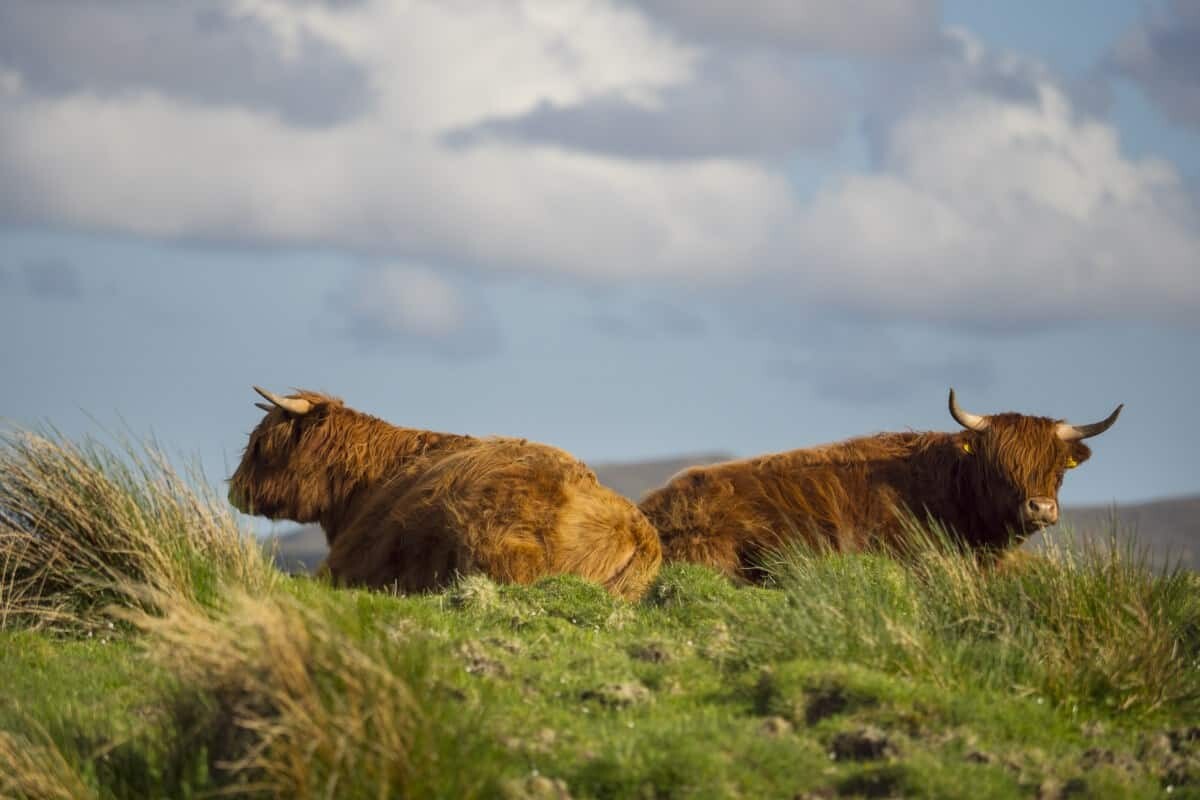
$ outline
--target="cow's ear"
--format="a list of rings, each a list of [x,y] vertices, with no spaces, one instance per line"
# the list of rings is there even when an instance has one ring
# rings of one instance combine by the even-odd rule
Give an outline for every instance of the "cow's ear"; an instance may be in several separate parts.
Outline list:
[[[960,449],[965,453],[969,455],[974,454],[974,448],[970,441],[964,439],[960,444]]]
[[[1069,448],[1066,464],[1066,468],[1071,469],[1078,466],[1090,458],[1091,454],[1090,448],[1086,445],[1080,442],[1072,442]]]

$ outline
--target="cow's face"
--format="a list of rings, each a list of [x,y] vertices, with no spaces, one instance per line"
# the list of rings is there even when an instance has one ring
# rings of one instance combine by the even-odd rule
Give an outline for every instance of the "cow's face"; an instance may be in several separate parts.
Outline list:
[[[317,450],[330,416],[342,404],[338,401],[308,392],[284,398],[259,390],[272,404],[256,404],[267,412],[251,433],[240,463],[230,480],[229,499],[233,506],[244,513],[303,522],[317,521],[328,503],[328,480],[324,460],[318,456]]]
[[[1092,450],[1080,440],[1099,434],[1114,423],[1121,409],[1120,405],[1105,421],[1084,426],[1075,426],[1061,420],[1007,413],[983,417],[967,413],[958,408],[951,390],[951,413],[966,429],[954,438],[963,470],[971,477],[972,499],[978,513],[992,531],[1008,531],[1021,539],[1059,520],[1058,492],[1068,471],[1086,462]]]
[[[973,478],[974,501],[988,510],[984,517],[997,522],[996,528],[1009,529],[1023,537],[1046,526],[1056,524],[1059,518],[1058,493],[1067,471],[1080,465],[1091,456],[1090,448],[1081,442],[1061,440],[1056,434],[1057,421],[1046,418],[1009,414],[991,415],[988,429],[981,431],[964,431],[955,438],[964,467]]]

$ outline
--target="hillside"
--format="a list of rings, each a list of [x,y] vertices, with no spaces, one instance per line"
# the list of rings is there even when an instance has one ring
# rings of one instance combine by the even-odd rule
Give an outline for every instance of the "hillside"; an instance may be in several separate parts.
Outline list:
[[[1200,797],[1200,575],[1151,572],[1117,552],[1050,553],[997,571],[947,548],[930,547],[904,563],[878,555],[791,553],[781,560],[773,587],[740,587],[696,565],[667,565],[639,602],[623,602],[575,575],[552,576],[526,585],[500,585],[480,575],[465,576],[438,592],[404,596],[346,589],[276,571],[218,494],[201,495],[154,449],[142,456],[33,435],[0,439],[0,706],[0,798],[265,797],[443,797],[515,800],[608,798],[1109,797]]]
[[[1084,540],[1105,541],[1112,531],[1115,512],[1119,534],[1132,536],[1137,547],[1147,549],[1150,562],[1158,565],[1176,561],[1193,570],[1200,570],[1200,494],[1141,503],[1068,508],[1064,510],[1062,526],[1048,532],[1049,536],[1065,539],[1064,532],[1070,531]],[[667,459],[598,465],[594,468],[601,481],[629,498],[636,500],[647,491],[663,483],[678,471],[690,465],[711,463],[730,458],[718,452]],[[291,571],[307,571],[319,564],[326,551],[325,537],[318,525],[298,527],[269,541],[278,548],[276,559],[281,568]],[[1041,546],[1044,535],[1034,536],[1027,546],[1035,549]]]
[[[1183,497],[1163,499],[1141,503],[1069,508],[1064,511],[1062,530],[1075,532],[1079,537],[1096,541],[1105,541],[1115,527],[1120,537],[1130,537],[1135,548],[1145,550],[1149,561],[1156,566],[1178,563],[1190,569],[1200,571],[1200,494]],[[1040,546],[1043,535],[1034,538],[1027,546],[1035,548]],[[1058,529],[1051,529],[1048,535],[1052,536],[1058,533]]]

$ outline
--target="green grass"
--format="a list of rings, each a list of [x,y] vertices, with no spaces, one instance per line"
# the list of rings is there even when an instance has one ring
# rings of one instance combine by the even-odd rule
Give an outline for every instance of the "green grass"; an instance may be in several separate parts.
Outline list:
[[[20,484],[11,475],[29,473],[29,451],[8,447],[0,462],[0,608],[0,797],[199,797],[214,793],[290,797],[563,797],[1100,796],[1200,796],[1200,580],[1185,572],[1153,573],[1128,550],[1056,551],[1006,569],[988,569],[934,540],[903,563],[877,555],[787,554],[771,588],[738,588],[703,567],[670,565],[640,604],[624,604],[577,577],[555,577],[524,588],[470,576],[442,594],[408,597],[334,589],[314,579],[282,577],[249,550],[218,500],[198,501],[160,473],[122,473],[121,460],[93,449],[88,485],[113,486],[88,502],[67,502],[81,480],[66,466]],[[18,515],[2,504],[15,494],[26,507],[73,508],[72,514]],[[67,442],[45,439],[47,461],[77,452]],[[40,564],[30,552],[67,554],[85,548]],[[131,536],[137,547],[106,548]]]

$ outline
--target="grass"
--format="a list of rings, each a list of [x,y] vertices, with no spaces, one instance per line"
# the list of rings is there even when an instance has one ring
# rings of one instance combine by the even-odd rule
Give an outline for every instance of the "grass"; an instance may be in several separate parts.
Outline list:
[[[409,597],[345,590],[275,572],[218,501],[177,476],[153,447],[77,446],[58,437],[17,432],[0,449],[0,722],[0,797],[555,797],[1110,796],[1200,796],[1200,581],[1190,572],[1153,572],[1129,549],[1053,550],[1005,569],[983,568],[933,533],[904,563],[878,555],[786,553],[769,588],[736,587],[703,567],[667,566],[642,603],[626,604],[581,579],[562,575],[523,588],[468,576],[444,593]]]
[[[53,430],[45,432],[11,429],[0,432],[0,626],[80,627],[102,618],[108,605],[136,606],[152,595],[209,603],[218,601],[222,585],[233,584],[254,592],[267,591],[278,575],[248,532],[241,531],[223,499],[217,497],[198,474],[180,474],[156,445],[119,441],[114,449],[92,439],[76,445]]]

